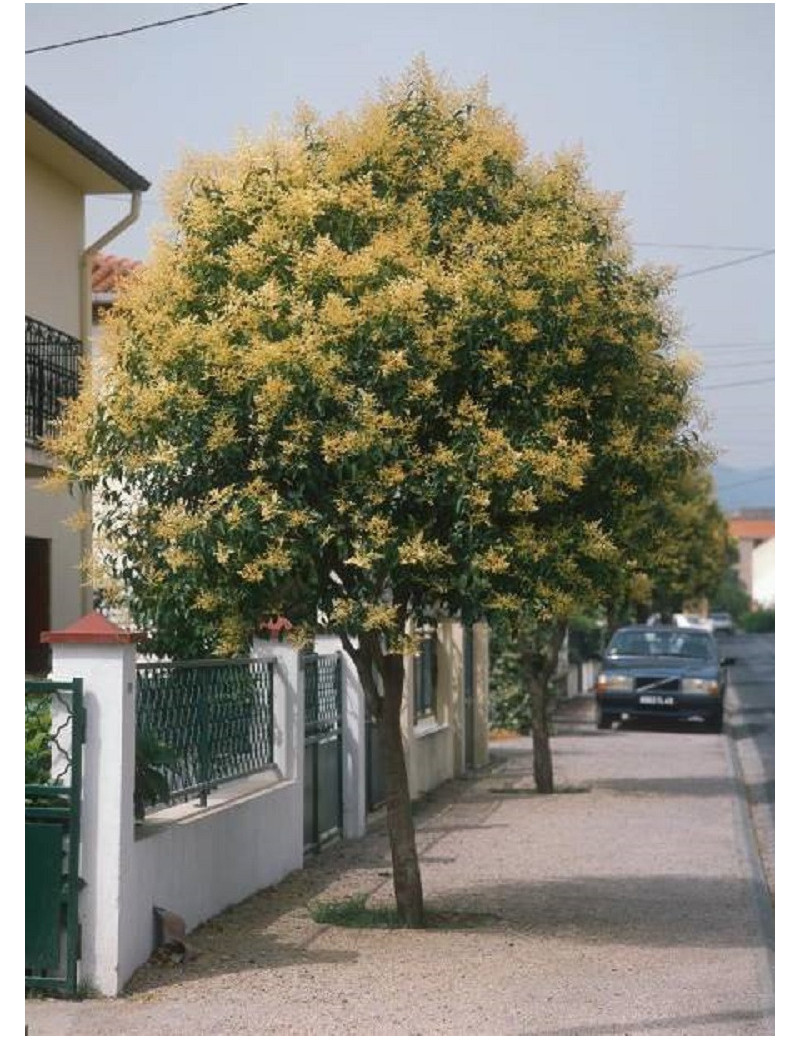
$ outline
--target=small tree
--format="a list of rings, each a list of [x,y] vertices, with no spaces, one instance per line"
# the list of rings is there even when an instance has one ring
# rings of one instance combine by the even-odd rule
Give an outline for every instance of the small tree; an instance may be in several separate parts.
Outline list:
[[[95,521],[107,572],[124,587],[135,622],[149,633],[151,649],[179,656],[242,651],[264,614],[285,614],[306,639],[321,621],[342,637],[381,729],[387,777],[387,818],[399,918],[412,927],[423,922],[423,900],[400,726],[405,656],[424,617],[483,607],[524,617],[523,604],[532,603],[536,619],[560,624],[575,602],[597,586],[618,551],[608,536],[608,488],[625,499],[637,496],[642,483],[623,474],[659,447],[630,441],[631,431],[644,429],[674,372],[659,356],[665,336],[653,309],[662,284],[653,276],[631,274],[609,201],[589,191],[577,158],[526,162],[523,143],[508,119],[488,103],[485,88],[462,92],[439,82],[421,62],[356,114],[324,121],[301,109],[293,131],[242,143],[232,155],[189,159],[170,190],[171,227],[140,274],[127,280],[106,330],[105,378],[70,407],[56,446],[65,479],[98,489],[103,499]]]
[[[536,296],[535,327],[526,342],[498,344],[511,387],[494,382],[483,387],[479,400],[497,424],[496,436],[521,458],[535,458],[536,482],[530,484],[523,469],[506,474],[508,497],[495,496],[490,523],[481,528],[482,559],[495,561],[480,574],[488,590],[485,602],[512,618],[522,682],[529,696],[536,789],[546,794],[554,790],[549,735],[549,691],[570,616],[599,603],[612,593],[621,599],[645,561],[658,554],[659,536],[649,524],[645,538],[632,521],[703,457],[690,427],[692,367],[677,356],[673,345],[676,329],[668,304],[669,274],[635,267],[618,216],[618,201],[590,189],[579,157],[566,155],[527,180],[530,216],[525,229],[531,262],[521,287]],[[534,513],[516,514],[514,506],[524,500]]]
[[[242,144],[232,156],[191,158],[176,178],[170,193],[171,228],[140,275],[128,279],[105,331],[104,382],[86,387],[68,414],[54,450],[64,462],[63,476],[101,493],[95,526],[107,570],[123,589],[136,623],[150,634],[150,649],[179,656],[242,651],[263,614],[286,614],[307,638],[321,619],[343,638],[381,729],[386,758],[387,816],[399,917],[410,926],[423,922],[422,892],[400,728],[405,653],[413,646],[414,628],[427,614],[476,606],[484,575],[507,566],[485,537],[498,512],[530,520],[540,497],[565,495],[574,483],[573,447],[555,429],[531,432],[526,445],[512,446],[480,398],[489,385],[504,388],[492,407],[516,391],[513,354],[534,339],[539,293],[530,286],[537,237],[560,204],[537,169],[524,165],[524,146],[508,119],[488,103],[485,88],[464,92],[448,88],[418,62],[407,76],[357,113],[324,122],[303,109],[292,132]]]

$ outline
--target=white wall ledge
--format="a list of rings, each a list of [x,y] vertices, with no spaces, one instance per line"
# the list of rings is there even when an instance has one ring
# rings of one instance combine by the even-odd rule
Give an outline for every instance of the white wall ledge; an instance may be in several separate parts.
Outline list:
[[[449,724],[443,723],[434,718],[424,718],[414,724],[413,732],[415,737],[420,739],[450,730],[451,728]]]
[[[278,789],[295,782],[284,779],[276,766],[262,772],[233,780],[223,782],[208,793],[207,804],[204,808],[198,804],[199,792],[192,795],[186,802],[182,801],[147,813],[144,820],[137,822],[135,829],[135,840],[145,839],[163,831],[167,827],[178,824],[184,824],[213,815],[221,810],[232,807],[238,802],[244,802],[272,789]]]

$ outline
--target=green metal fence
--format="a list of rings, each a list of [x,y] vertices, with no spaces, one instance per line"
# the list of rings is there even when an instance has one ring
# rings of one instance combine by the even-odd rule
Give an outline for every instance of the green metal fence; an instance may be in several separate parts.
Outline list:
[[[273,660],[264,659],[240,659],[236,660],[140,664],[137,669],[137,786],[140,815],[143,806],[199,794],[201,806],[206,804],[209,791],[222,782],[259,772],[273,764],[274,734],[273,701]]]
[[[342,832],[343,816],[342,662],[340,653],[326,655],[306,654],[303,659],[305,698],[304,822],[304,847],[306,851],[317,850],[325,843]]]
[[[80,937],[78,917],[81,789],[82,785],[82,747],[85,737],[85,715],[81,678],[67,682],[26,681],[25,688],[25,975],[27,988],[75,995],[77,988],[77,967],[80,956]]]
[[[372,812],[386,803],[386,782],[382,740],[379,723],[374,719],[368,716],[365,727],[366,739],[366,805],[367,811]]]

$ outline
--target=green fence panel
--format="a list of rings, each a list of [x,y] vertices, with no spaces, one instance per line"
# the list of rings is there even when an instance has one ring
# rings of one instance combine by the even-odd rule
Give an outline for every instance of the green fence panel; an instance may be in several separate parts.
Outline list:
[[[236,659],[143,664],[137,667],[137,764],[141,804],[156,804],[199,793],[201,804],[205,804],[210,790],[222,782],[262,771],[274,763],[273,661],[268,659]]]
[[[305,699],[304,823],[304,846],[306,851],[319,849],[324,843],[342,832],[343,814],[343,758],[342,677],[341,654],[320,655],[305,654],[303,664]]]
[[[25,700],[25,815],[26,819],[25,842],[25,970],[26,988],[74,996],[77,992],[80,945],[78,903],[81,884],[78,874],[80,850],[80,815],[85,717],[82,680],[76,678],[70,682],[26,681]]]

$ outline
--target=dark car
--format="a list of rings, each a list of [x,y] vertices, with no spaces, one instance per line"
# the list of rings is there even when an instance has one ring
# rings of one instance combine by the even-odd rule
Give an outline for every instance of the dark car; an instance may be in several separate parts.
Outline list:
[[[710,619],[713,633],[720,633],[733,634],[735,631],[735,625],[732,616],[727,612],[718,611],[710,613]]]
[[[735,662],[730,658],[721,658],[716,641],[710,633],[701,629],[642,625],[622,628],[615,632],[606,649],[595,690],[598,729],[609,728],[614,720],[657,719],[680,721],[701,721],[717,733],[722,730],[727,666]]]

